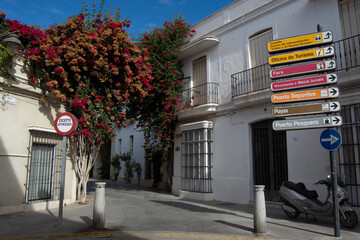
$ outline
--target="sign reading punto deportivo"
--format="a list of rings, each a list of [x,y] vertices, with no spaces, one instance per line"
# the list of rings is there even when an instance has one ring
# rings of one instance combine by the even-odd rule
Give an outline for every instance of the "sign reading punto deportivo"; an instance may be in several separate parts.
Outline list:
[[[331,31],[324,31],[326,32],[321,32],[305,35],[288,38],[269,42],[268,45],[268,50],[270,53],[285,50],[295,49],[296,48],[312,46],[324,44],[331,43],[333,39],[332,40],[332,35]]]
[[[75,116],[70,113],[66,112],[63,113],[59,114],[55,120],[54,125],[54,127],[57,133],[63,136],[66,136],[70,134],[77,129],[77,120]]]

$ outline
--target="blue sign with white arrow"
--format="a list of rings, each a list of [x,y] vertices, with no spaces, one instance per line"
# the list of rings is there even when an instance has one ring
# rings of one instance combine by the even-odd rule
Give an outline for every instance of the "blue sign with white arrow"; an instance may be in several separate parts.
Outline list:
[[[342,138],[340,132],[334,129],[325,129],[320,136],[320,143],[325,150],[331,151],[335,150],[340,146],[342,142]]]

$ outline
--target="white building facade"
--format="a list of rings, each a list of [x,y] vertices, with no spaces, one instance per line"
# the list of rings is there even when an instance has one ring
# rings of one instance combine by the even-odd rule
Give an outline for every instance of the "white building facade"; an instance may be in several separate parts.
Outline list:
[[[172,193],[185,197],[207,200],[215,200],[245,204],[253,201],[253,186],[259,184],[266,185],[266,201],[279,201],[278,191],[283,181],[302,181],[309,187],[325,194],[325,189],[314,187],[313,183],[330,175],[330,163],[329,152],[320,146],[320,135],[324,128],[305,130],[275,131],[271,128],[273,120],[272,109],[275,105],[271,101],[269,56],[267,45],[269,41],[313,33],[322,29],[332,31],[335,55],[332,59],[336,62],[337,67],[334,72],[339,76],[337,86],[340,90],[340,95],[337,101],[341,102],[342,127],[337,128],[343,135],[342,146],[335,152],[339,173],[345,175],[354,206],[360,206],[360,169],[359,165],[360,103],[360,36],[360,0],[341,1],[335,0],[238,0],[192,26],[197,32],[183,48],[181,54],[184,64],[183,71],[186,78],[183,95],[183,101],[192,104],[194,107],[179,113],[174,150]],[[311,118],[316,116],[310,115],[304,117]]]
[[[62,149],[63,137],[55,132],[54,125],[54,121],[59,114],[65,111],[61,103],[53,97],[49,96],[46,103],[41,103],[40,100],[42,93],[40,89],[35,87],[29,83],[24,65],[22,61],[22,56],[18,56],[13,58],[13,69],[11,69],[12,77],[8,77],[0,76],[0,181],[0,215],[18,212],[34,211],[55,208],[59,208],[61,182],[62,156]],[[76,202],[76,178],[71,159],[67,157],[66,162],[64,186],[64,203],[67,204]]]

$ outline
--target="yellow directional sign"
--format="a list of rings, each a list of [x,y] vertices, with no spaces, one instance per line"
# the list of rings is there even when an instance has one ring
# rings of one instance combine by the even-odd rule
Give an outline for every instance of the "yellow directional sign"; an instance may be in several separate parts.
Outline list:
[[[280,51],[293,49],[302,47],[313,46],[321,44],[330,43],[332,42],[332,35],[331,31],[323,31],[325,32],[320,32],[311,34],[284,39],[272,41],[268,43],[268,50],[270,53]]]
[[[334,48],[332,47],[326,47],[324,48],[320,48],[303,51],[300,51],[286,54],[276,55],[269,57],[269,64],[272,65],[276,65],[294,62],[301,61],[311,60],[313,59],[320,58],[329,57],[334,55]]]

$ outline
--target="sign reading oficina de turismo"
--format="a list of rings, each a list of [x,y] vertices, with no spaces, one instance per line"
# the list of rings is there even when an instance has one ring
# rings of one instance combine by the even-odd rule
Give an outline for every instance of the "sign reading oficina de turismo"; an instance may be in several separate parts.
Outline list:
[[[54,125],[54,127],[57,133],[63,136],[66,136],[70,134],[76,130],[77,126],[77,120],[75,116],[70,113],[66,112],[59,114],[55,120]]]
[[[318,48],[309,50],[301,51],[290,53],[278,55],[273,56],[269,57],[269,64],[272,65],[276,65],[290,63],[294,62],[311,60],[321,58],[334,56],[334,48],[332,47],[326,47],[324,48]]]

